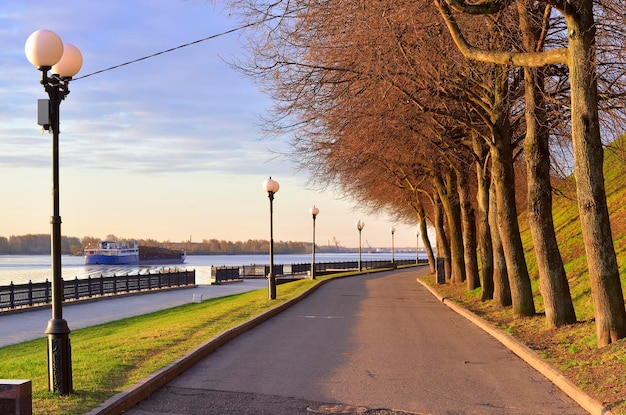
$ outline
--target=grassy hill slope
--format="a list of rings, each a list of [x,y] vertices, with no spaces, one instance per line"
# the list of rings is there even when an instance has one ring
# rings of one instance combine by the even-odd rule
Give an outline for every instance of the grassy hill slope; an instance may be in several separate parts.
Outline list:
[[[578,214],[574,179],[570,178],[560,185],[554,198],[553,217],[560,250],[570,285],[571,293],[575,303],[576,314],[579,320],[593,319],[593,308],[587,271],[586,258]],[[608,205],[610,214],[613,237],[623,288],[626,284],[626,153],[618,146],[626,144],[626,136],[625,139],[605,151],[605,181]],[[526,249],[526,256],[531,276],[537,283],[537,272],[531,236],[526,218],[523,213],[520,217],[520,228],[524,245]],[[537,297],[537,304],[541,310],[541,298]]]

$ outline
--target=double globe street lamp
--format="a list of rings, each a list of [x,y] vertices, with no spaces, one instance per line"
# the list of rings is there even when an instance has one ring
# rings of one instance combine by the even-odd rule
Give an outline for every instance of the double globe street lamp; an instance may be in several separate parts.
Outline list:
[[[360,273],[362,270],[362,260],[361,262],[362,252],[361,234],[363,227],[364,229],[365,224],[363,221],[359,220],[356,222],[356,226],[359,232],[359,250],[358,269]]]
[[[270,265],[268,276],[268,285],[269,299],[276,299],[276,281],[274,272],[273,235],[273,205],[274,195],[279,189],[279,185],[277,181],[272,180],[270,176],[268,180],[267,178],[263,183],[263,188],[268,194],[270,202],[270,243],[269,247]]]
[[[315,270],[315,229],[316,217],[319,213],[319,207],[318,209],[315,205],[311,207],[309,211],[312,216],[313,222],[313,230],[312,249],[312,253],[311,274],[311,279],[315,280],[316,279]]]
[[[65,395],[71,394],[73,388],[72,379],[71,351],[69,336],[70,331],[67,323],[62,314],[63,288],[61,265],[61,224],[59,196],[59,146],[60,104],[69,93],[69,82],[82,66],[82,55],[75,46],[63,43],[61,39],[55,32],[40,29],[29,36],[25,45],[25,53],[28,59],[42,74],[41,83],[49,96],[48,100],[38,100],[38,122],[44,129],[52,132],[53,204],[53,213],[51,219],[52,302],[52,317],[49,321],[45,332],[48,336],[47,344],[48,360],[48,390]]]

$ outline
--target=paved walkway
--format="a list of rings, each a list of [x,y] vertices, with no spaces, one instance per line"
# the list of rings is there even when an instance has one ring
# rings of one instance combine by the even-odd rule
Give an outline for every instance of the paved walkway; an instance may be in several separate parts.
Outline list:
[[[193,295],[202,295],[204,299],[225,296],[263,288],[267,286],[267,279],[248,279],[241,282],[235,282],[218,285],[199,285],[195,288],[186,288],[162,291],[152,291],[135,295],[107,297],[88,302],[64,303],[63,308],[63,315],[71,330],[92,326],[133,316],[140,315],[189,303],[193,301]],[[2,334],[0,338],[0,347],[18,343],[46,336],[44,331],[51,316],[50,307],[27,310],[18,313],[6,314],[0,313],[0,326]]]
[[[339,279],[328,282],[308,297],[222,346],[133,408],[127,411],[126,415],[198,415],[225,414],[292,415],[317,413],[418,414],[534,414],[579,415],[587,413],[559,389],[496,340],[437,300],[414,280],[420,271],[412,269]]]

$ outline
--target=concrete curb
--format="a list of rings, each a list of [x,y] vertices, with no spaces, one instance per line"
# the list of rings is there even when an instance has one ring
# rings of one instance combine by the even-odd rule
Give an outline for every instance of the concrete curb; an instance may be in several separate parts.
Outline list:
[[[118,415],[129,409],[148,397],[153,393],[184,372],[224,344],[276,315],[307,297],[326,283],[335,279],[356,276],[362,274],[339,276],[320,281],[298,296],[269,310],[264,313],[245,322],[214,337],[162,369],[147,376],[131,386],[113,396],[97,407],[86,413],[85,415]],[[367,273],[390,271],[387,269],[382,269]]]
[[[437,293],[434,289],[419,278],[415,280],[426,288],[429,292],[445,305],[477,326],[492,336],[519,357],[549,380],[556,386],[569,396],[583,408],[593,415],[615,415],[609,408],[604,406],[592,398],[565,377],[563,373],[557,369],[551,366],[539,357],[536,352],[520,342],[512,336],[498,329],[493,325],[482,318],[456,304]]]

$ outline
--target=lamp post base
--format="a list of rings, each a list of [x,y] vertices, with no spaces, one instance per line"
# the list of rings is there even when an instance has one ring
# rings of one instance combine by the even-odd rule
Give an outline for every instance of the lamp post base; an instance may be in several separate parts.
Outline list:
[[[71,355],[71,348],[69,336],[70,331],[66,321],[63,319],[51,319],[48,323],[45,333],[48,334],[47,345],[48,369],[48,387],[50,392],[57,392],[62,395],[69,395],[73,390]]]
[[[268,285],[269,299],[274,300],[272,299],[276,299],[276,279],[274,275],[270,273],[267,278],[268,278]]]

